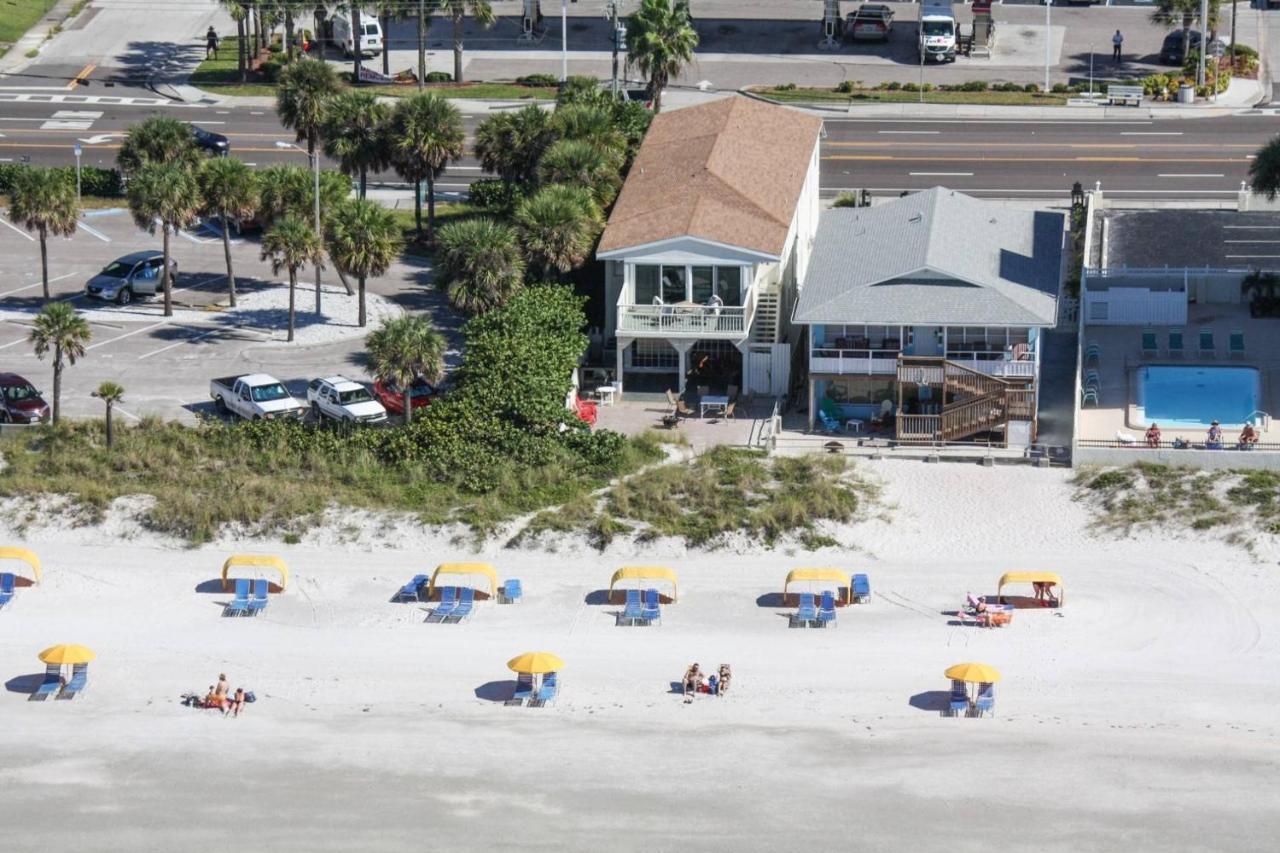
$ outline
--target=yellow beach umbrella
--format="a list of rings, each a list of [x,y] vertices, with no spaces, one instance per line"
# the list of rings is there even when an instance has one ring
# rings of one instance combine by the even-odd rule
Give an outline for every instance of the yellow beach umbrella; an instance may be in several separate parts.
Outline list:
[[[944,674],[946,678],[972,683],[993,683],[1002,679],[999,671],[989,665],[976,662],[967,662],[954,665],[945,670]]]
[[[517,673],[532,674],[543,674],[562,670],[565,662],[555,654],[548,652],[528,652],[511,659],[508,663],[508,668]]]
[[[39,660],[47,664],[66,665],[82,664],[90,662],[96,658],[96,653],[83,645],[73,644],[59,644],[46,649],[38,655]]]

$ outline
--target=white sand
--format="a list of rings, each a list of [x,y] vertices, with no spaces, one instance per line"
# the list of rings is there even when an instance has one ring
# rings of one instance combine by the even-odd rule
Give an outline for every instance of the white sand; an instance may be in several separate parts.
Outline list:
[[[680,603],[667,607],[661,628],[614,628],[611,607],[585,603],[618,566],[637,561],[624,547],[605,553],[479,553],[436,536],[352,514],[369,547],[339,523],[293,547],[259,541],[188,550],[113,519],[101,528],[36,527],[4,537],[33,547],[44,558],[48,579],[0,614],[0,667],[11,688],[0,695],[0,813],[7,850],[175,850],[180,846],[240,844],[245,850],[787,850],[820,846],[843,850],[1250,851],[1272,849],[1279,826],[1280,586],[1273,560],[1192,538],[1096,538],[1062,471],[885,462],[880,468],[893,517],[841,532],[849,551],[691,554],[668,542],[638,558],[680,571]],[[527,600],[515,607],[484,603],[466,625],[426,625],[418,605],[388,603],[400,583],[442,561],[480,556],[524,581]],[[816,563],[869,572],[875,594],[871,604],[842,610],[835,630],[789,630],[781,609],[757,606],[757,597],[779,592],[786,569]],[[948,624],[966,590],[991,594],[1002,571],[1029,568],[1059,570],[1067,581],[1063,611],[1020,611],[1009,628],[987,631]],[[221,593],[196,593],[233,550],[280,553],[291,565],[294,581],[258,620],[220,619]],[[73,640],[98,650],[89,692],[72,702],[28,703],[22,692],[44,646]],[[1003,671],[995,719],[945,719],[929,708],[948,687],[941,670],[964,659],[987,661]],[[552,649],[567,660],[561,701],[546,709],[506,707],[489,699],[511,689],[507,658],[527,649]],[[179,706],[179,694],[211,685],[221,670],[260,697],[239,721]],[[691,661],[735,666],[733,695],[684,705],[669,685]]]

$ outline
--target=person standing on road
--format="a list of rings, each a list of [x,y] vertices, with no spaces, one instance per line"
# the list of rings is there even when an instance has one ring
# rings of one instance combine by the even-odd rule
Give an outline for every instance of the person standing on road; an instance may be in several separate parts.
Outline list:
[[[1122,48],[1124,37],[1118,28],[1112,38],[1113,46],[1113,61],[1117,63],[1122,62]]]
[[[218,54],[219,40],[218,36],[213,26],[210,26],[206,35],[206,59],[212,57],[216,59]]]

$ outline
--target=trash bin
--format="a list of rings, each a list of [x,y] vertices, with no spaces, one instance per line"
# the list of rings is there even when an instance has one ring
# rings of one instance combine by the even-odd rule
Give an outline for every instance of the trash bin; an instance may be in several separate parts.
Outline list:
[[[1190,104],[1194,103],[1195,97],[1195,90],[1193,86],[1185,84],[1181,84],[1179,88],[1177,98],[1178,103],[1185,104]]]

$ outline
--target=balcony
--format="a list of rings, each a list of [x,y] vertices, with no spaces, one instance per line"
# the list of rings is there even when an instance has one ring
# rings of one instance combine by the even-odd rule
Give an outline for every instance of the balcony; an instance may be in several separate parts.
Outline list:
[[[810,356],[810,372],[817,374],[852,375],[890,375],[897,373],[899,351],[895,349],[850,349],[829,347],[819,344],[812,349]],[[1017,359],[1007,358],[1004,352],[977,353],[970,351],[951,351],[946,355],[947,360],[984,374],[1001,378],[1022,379],[1034,379],[1036,375],[1035,353],[1019,351]]]
[[[752,288],[744,306],[712,306],[689,302],[655,305],[633,305],[619,303],[618,308],[618,334],[641,337],[684,337],[696,339],[743,339],[748,334],[755,308],[755,294]]]

